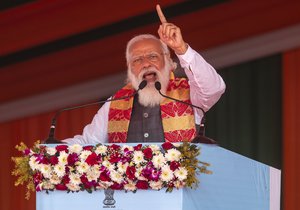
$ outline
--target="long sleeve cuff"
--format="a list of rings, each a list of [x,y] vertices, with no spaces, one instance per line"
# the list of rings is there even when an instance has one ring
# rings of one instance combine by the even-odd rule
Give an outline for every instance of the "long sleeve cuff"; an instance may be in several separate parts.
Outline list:
[[[176,54],[179,60],[182,67],[186,69],[188,69],[191,63],[194,58],[195,54],[199,54],[188,45],[188,48],[185,54],[180,55]]]

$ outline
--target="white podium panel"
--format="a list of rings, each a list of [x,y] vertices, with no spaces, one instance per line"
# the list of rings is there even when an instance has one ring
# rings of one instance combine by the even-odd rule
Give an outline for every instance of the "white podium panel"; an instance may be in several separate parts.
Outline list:
[[[141,190],[134,193],[130,192],[126,193],[123,191],[114,191],[113,198],[114,204],[110,205],[104,205],[105,196],[104,191],[96,191],[91,194],[87,192],[72,193],[68,193],[61,191],[52,192],[49,194],[42,192],[37,193],[37,210],[64,210],[68,209],[77,210],[100,210],[104,209],[127,210],[171,210],[182,210],[182,199],[183,195],[182,190],[176,190],[172,193],[165,193],[165,191]]]
[[[120,191],[114,191],[113,194],[108,193],[105,195],[104,190],[94,192],[90,194],[86,192],[70,193],[63,191],[54,191],[47,194],[44,192],[37,192],[37,210],[63,210],[67,209],[78,210],[100,210],[104,209],[127,210],[227,210],[280,210],[280,170],[275,169],[266,165],[242,156],[217,146],[199,144],[201,151],[200,160],[212,164],[207,168],[214,173],[210,175],[204,174],[199,175],[200,185],[196,190],[188,188],[180,190],[174,189],[172,193],[166,193],[164,189],[160,191],[148,190],[138,190],[136,193]]]

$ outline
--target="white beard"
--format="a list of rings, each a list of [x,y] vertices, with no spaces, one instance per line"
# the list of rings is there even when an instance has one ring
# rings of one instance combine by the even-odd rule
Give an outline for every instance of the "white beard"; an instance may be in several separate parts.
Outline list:
[[[131,82],[133,87],[137,90],[139,85],[143,80],[143,75],[147,72],[151,71],[156,73],[157,81],[161,82],[161,91],[164,95],[166,93],[167,87],[169,82],[171,65],[167,62],[165,66],[162,70],[163,71],[159,71],[154,67],[152,67],[144,68],[137,77],[132,73],[130,68],[128,68],[128,82]],[[163,99],[164,99],[159,93],[156,89],[153,83],[148,83],[146,87],[143,89],[139,91],[139,103],[144,106],[149,107],[153,107],[160,104]]]

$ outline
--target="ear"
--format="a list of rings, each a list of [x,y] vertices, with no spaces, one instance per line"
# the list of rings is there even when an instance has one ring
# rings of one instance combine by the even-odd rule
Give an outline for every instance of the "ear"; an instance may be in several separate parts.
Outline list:
[[[170,54],[167,54],[166,57],[167,61],[169,62],[171,66],[171,70],[169,71],[175,71],[177,67],[177,63],[173,61],[175,60],[172,59]]]
[[[169,60],[173,60],[171,58],[171,54],[169,53],[167,53],[166,56]]]

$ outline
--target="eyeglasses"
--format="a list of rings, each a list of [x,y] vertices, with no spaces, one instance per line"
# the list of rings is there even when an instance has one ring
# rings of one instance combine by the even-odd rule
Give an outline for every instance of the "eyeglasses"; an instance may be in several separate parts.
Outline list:
[[[150,62],[155,63],[159,61],[161,55],[165,55],[165,53],[160,53],[153,52],[139,56],[136,56],[131,59],[131,61],[132,65],[136,66],[141,65],[144,61],[146,59]]]

